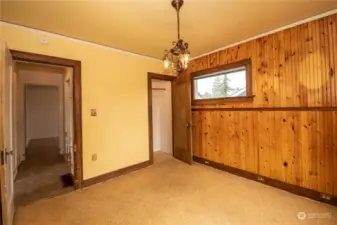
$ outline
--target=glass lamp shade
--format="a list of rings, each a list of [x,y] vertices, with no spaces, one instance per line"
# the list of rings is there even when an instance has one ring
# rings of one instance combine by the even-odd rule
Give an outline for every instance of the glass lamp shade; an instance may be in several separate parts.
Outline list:
[[[183,68],[186,69],[188,66],[189,59],[189,55],[190,54],[186,53],[182,55],[181,56],[180,60]]]
[[[163,61],[164,65],[164,68],[167,69],[168,69],[169,65],[169,60],[168,59],[164,59],[164,63]]]

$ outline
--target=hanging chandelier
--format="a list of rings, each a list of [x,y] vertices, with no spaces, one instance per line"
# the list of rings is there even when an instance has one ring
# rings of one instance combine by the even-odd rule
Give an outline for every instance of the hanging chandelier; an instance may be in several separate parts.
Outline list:
[[[171,4],[174,9],[175,7],[175,9],[177,13],[177,22],[178,40],[173,42],[172,44],[173,46],[169,51],[167,50],[164,51],[164,56],[163,60],[165,69],[167,69],[170,67],[176,72],[177,72],[179,76],[185,68],[186,69],[188,66],[189,59],[190,53],[188,49],[188,43],[184,42],[180,37],[180,17],[179,13],[182,6],[183,6],[184,0],[172,0]]]

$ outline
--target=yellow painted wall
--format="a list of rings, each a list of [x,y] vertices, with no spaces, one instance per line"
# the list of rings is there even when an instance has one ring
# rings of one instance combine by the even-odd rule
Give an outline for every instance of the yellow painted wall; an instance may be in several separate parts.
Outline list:
[[[2,7],[3,3],[3,0],[0,0],[0,21],[2,21],[3,14],[2,10],[3,12],[3,5]],[[0,41],[2,38],[2,26],[0,26]]]
[[[83,135],[83,156],[84,180],[93,177],[148,160],[149,158],[148,151],[149,147],[148,134],[147,72],[163,73],[163,67],[160,61],[115,51],[104,47],[95,46],[87,43],[17,26],[2,24],[3,37],[10,49],[36,53],[82,61],[82,113]],[[42,45],[39,41],[42,36],[49,40],[49,45]],[[89,111],[93,108],[97,109],[98,117],[91,117]],[[93,162],[90,157],[97,152],[97,161]]]

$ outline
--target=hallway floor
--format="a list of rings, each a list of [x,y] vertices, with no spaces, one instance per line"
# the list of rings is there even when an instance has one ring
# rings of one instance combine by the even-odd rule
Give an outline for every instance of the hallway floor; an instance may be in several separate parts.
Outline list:
[[[26,152],[26,160],[21,163],[14,185],[15,195],[15,202],[16,206],[20,206],[29,204],[37,200],[54,196],[72,191],[73,187],[64,188],[60,176],[70,173],[70,167],[64,157],[59,154],[58,142],[58,138],[50,138],[46,139],[31,140]]]
[[[16,225],[99,225],[131,224],[140,225],[178,225],[182,224],[199,225],[278,225],[316,224],[337,225],[337,207],[331,206],[317,202],[252,181],[198,164],[190,165],[185,164],[161,152],[156,152],[154,165],[82,190],[73,192],[50,199],[41,200],[30,205],[18,208],[15,220]],[[304,211],[309,216],[304,220],[299,220],[297,214]],[[322,217],[317,219],[311,217]]]

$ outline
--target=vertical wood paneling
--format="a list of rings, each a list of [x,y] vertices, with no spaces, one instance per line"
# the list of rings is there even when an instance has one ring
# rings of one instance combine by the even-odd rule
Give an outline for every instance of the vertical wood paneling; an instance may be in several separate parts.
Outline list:
[[[336,90],[337,86],[337,76],[336,72],[337,68],[337,13],[333,16],[329,17],[328,22],[328,30],[329,36],[328,34],[329,40],[329,64],[328,73],[331,80],[333,84],[334,90]],[[334,92],[333,95],[333,102],[335,106],[337,103],[337,96]]]
[[[228,130],[228,125],[227,114],[223,112],[218,112],[218,113],[220,116],[220,127],[219,131],[221,136],[221,140],[219,144],[219,161],[224,164],[229,165],[228,160],[228,154],[227,150],[229,146],[228,147],[228,143],[232,140],[229,139]]]
[[[310,181],[309,177],[311,176],[309,167],[311,161],[309,153],[309,142],[308,144],[309,136],[309,129],[310,129],[308,117],[308,113],[306,112],[300,112],[301,121],[300,126],[298,129],[301,129],[301,135],[300,139],[301,143],[301,156],[300,160],[302,164],[301,169],[301,176],[300,176],[302,180],[301,185],[306,188],[310,188]]]
[[[255,133],[251,132],[251,130],[255,130],[257,125],[253,122],[256,122],[256,113],[254,112],[246,112],[246,124],[247,122],[246,131],[247,138],[246,149],[246,166],[247,164],[246,170],[250,172],[257,173],[257,163],[258,165],[257,158],[257,151],[258,151],[256,138]]]
[[[211,54],[209,57],[208,63],[208,67],[206,68],[211,68],[219,66],[219,53],[218,52]]]
[[[307,107],[337,107],[337,79],[336,75],[337,61],[337,14],[273,34],[215,53],[194,60],[190,63],[191,71],[198,71],[250,58],[252,62],[253,93],[255,97],[253,101],[244,103],[236,102],[217,105],[203,105],[193,106],[194,109],[211,107],[216,108],[262,108],[299,107],[303,110],[279,111],[262,110],[260,111],[247,109],[240,111],[231,110],[221,111],[193,111],[193,151],[196,156],[292,184],[337,196],[337,111],[306,110]]]
[[[332,156],[333,166],[333,175],[334,179],[332,179],[333,184],[334,188],[334,192],[333,192],[336,197],[337,195],[337,178],[336,174],[337,168],[337,137],[337,112],[332,112],[332,119],[331,123],[332,127],[332,150],[333,158]]]
[[[302,113],[300,112],[294,112],[293,128],[294,134],[294,147],[293,164],[293,168],[295,179],[295,184],[299,186],[303,186],[303,182],[302,171],[303,167],[302,144]]]
[[[291,29],[289,29],[284,31],[284,36],[285,46],[284,51],[285,57],[284,61],[285,73],[285,84],[283,87],[285,90],[285,98],[284,100],[287,106],[292,107],[293,105],[293,88],[292,84],[293,84],[292,80],[291,71],[290,57],[291,39]]]
[[[295,165],[294,158],[294,129],[295,131],[294,122],[294,112],[286,112],[286,126],[287,124],[286,133],[286,137],[287,137],[285,141],[287,148],[283,149],[285,156],[285,161],[287,164],[287,166],[285,166],[286,170],[286,182],[289,183],[294,184],[296,183],[295,178],[294,169]]]
[[[337,148],[337,139],[335,138],[337,133],[337,112],[333,111],[308,111],[304,112],[296,111],[241,111],[237,112],[225,111],[202,111],[193,113],[194,129],[193,135],[194,145],[194,155],[216,162],[276,179],[292,184],[330,194],[336,194],[337,188],[336,170]],[[209,123],[205,120],[213,121]]]
[[[318,34],[317,35],[319,40],[318,47],[317,59],[319,64],[318,75],[317,79],[319,83],[324,87],[322,88],[318,88],[319,95],[318,100],[320,104],[318,105],[321,106],[330,106],[334,105],[332,102],[333,87],[331,82],[327,76],[327,67],[326,60],[327,56],[326,53],[327,47],[325,42],[326,38],[326,35],[324,29],[325,19],[317,21],[318,30]],[[325,93],[327,92],[327,87],[329,87],[329,94]],[[327,96],[331,96],[328,99]]]
[[[298,34],[297,43],[299,48],[298,53],[299,57],[298,58],[298,66],[296,66],[299,79],[299,84],[298,82],[299,90],[299,95],[300,101],[299,105],[303,106],[304,107],[308,105],[308,94],[306,90],[306,78],[307,76],[304,63],[305,61],[305,40],[304,36],[305,32],[305,25],[300,25],[298,28]]]
[[[332,121],[332,117],[331,112],[325,112],[323,115],[323,127],[322,132],[323,146],[324,146],[323,150],[322,159],[321,161],[323,166],[322,167],[324,175],[324,180],[323,178],[324,186],[324,192],[329,194],[333,194],[333,185],[331,181],[328,178],[333,176],[333,170],[329,171],[328,167],[329,168],[333,168],[333,162],[331,162],[331,156],[333,156],[331,153],[332,148],[331,131],[331,127],[329,127],[329,123]]]
[[[317,179],[318,191],[323,192],[325,191],[325,181],[324,183],[325,177],[325,172],[324,174],[325,165],[324,158],[325,146],[323,134],[324,126],[324,113],[317,113],[317,121],[318,121],[322,121],[320,123],[318,122],[317,125],[316,135],[317,139],[316,154],[318,159],[317,164],[317,172],[318,174]]]

